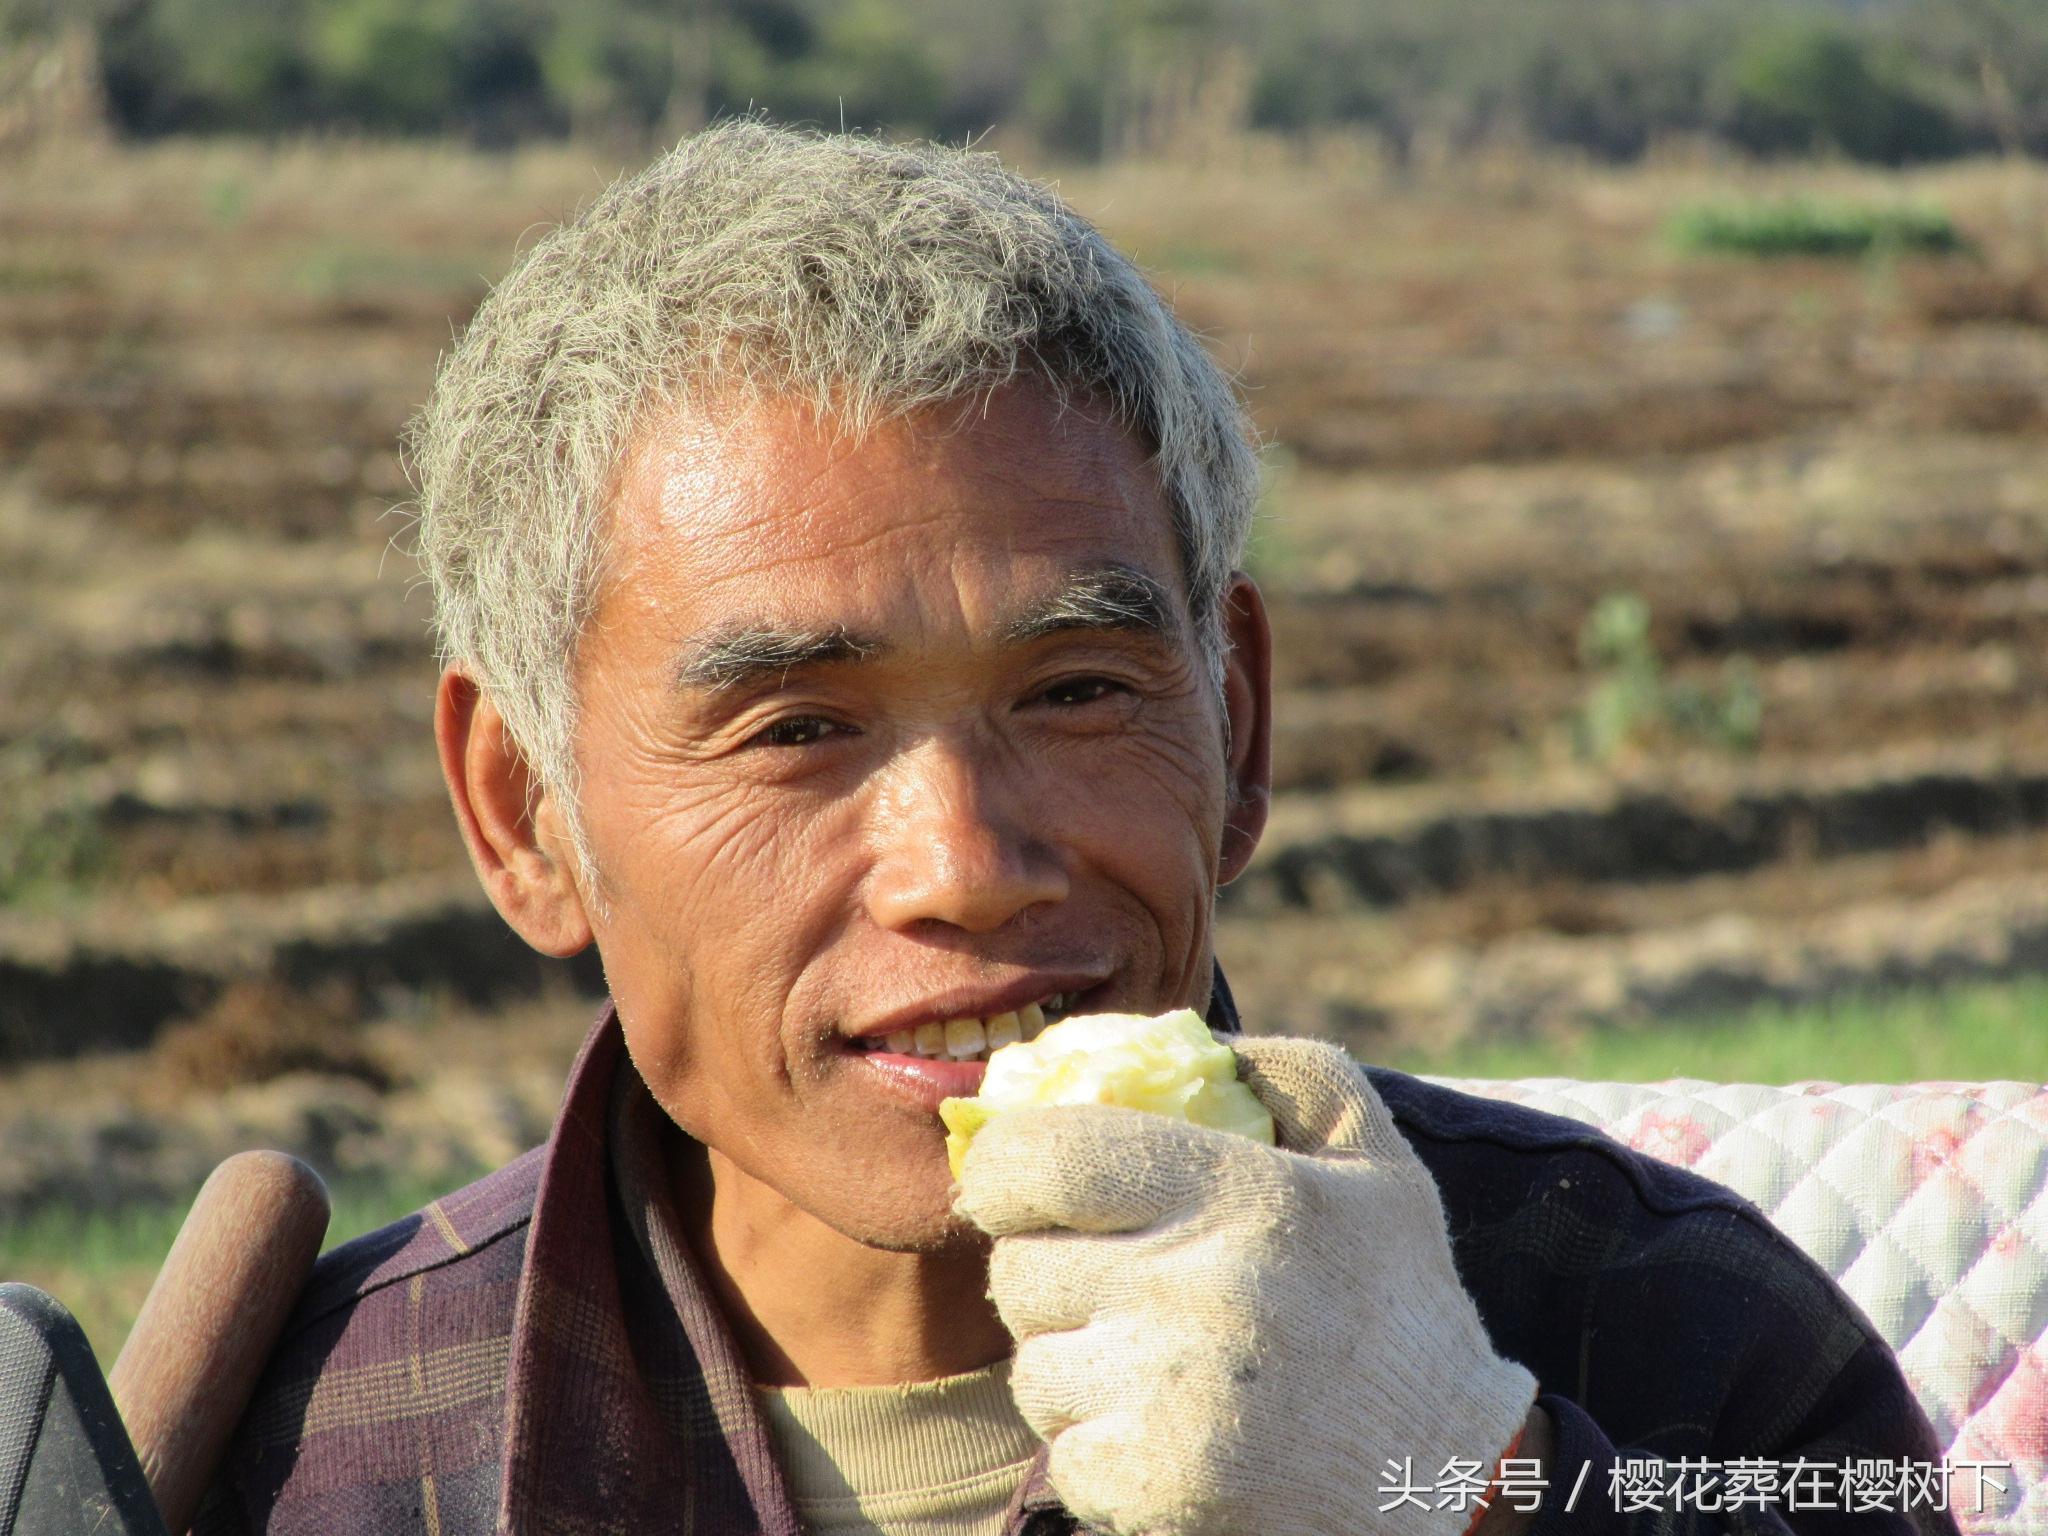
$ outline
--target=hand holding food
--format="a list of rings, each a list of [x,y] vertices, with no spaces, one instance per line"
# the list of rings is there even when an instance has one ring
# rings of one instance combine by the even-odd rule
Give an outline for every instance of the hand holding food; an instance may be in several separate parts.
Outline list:
[[[1368,1081],[1340,1050],[1314,1041],[1246,1039],[1231,1054],[1279,1133],[1276,1147],[1171,1118],[1098,1104],[1006,1109],[976,1128],[960,1164],[958,1209],[995,1238],[990,1291],[1018,1345],[1010,1383],[1022,1414],[1051,1445],[1051,1481],[1074,1513],[1113,1532],[1199,1536],[1350,1536],[1363,1528],[1398,1536],[1457,1536],[1472,1520],[1471,1508],[1381,1508],[1378,1478],[1389,1458],[1434,1467],[1455,1456],[1491,1468],[1521,1432],[1537,1388],[1529,1370],[1496,1354],[1454,1267],[1438,1190]]]

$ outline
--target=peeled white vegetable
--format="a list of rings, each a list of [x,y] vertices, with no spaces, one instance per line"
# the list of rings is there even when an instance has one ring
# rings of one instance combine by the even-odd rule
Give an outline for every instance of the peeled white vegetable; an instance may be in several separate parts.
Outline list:
[[[949,1163],[956,1178],[975,1133],[992,1118],[1011,1109],[1036,1106],[1107,1104],[1154,1112],[1272,1144],[1276,1138],[1271,1116],[1238,1077],[1236,1053],[1213,1036],[1200,1015],[1190,1008],[1151,1017],[1125,1014],[1077,1015],[1049,1025],[1035,1039],[1007,1045],[991,1054],[978,1097],[944,1099],[938,1110],[946,1128]]]

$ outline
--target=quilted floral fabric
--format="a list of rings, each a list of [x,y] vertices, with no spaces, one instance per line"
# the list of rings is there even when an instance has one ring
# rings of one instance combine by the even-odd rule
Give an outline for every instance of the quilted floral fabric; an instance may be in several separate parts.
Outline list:
[[[1648,1085],[1549,1078],[1512,1081],[1436,1078],[1447,1086],[1583,1121],[1640,1151],[1699,1173],[1744,1194],[1832,1274],[1894,1347],[1952,1462],[2009,1463],[2002,1494],[1987,1480],[1979,1513],[1973,1476],[1957,1516],[1964,1532],[2022,1536],[2048,1534],[2048,1088],[2009,1082],[1860,1085],[1808,1082],[1779,1087],[1679,1079]]]

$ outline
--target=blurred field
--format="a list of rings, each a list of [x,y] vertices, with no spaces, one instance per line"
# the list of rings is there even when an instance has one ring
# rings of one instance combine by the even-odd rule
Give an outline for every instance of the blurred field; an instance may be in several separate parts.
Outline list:
[[[1222,955],[1254,1027],[1331,1034],[1367,1056],[1444,1071],[1734,1076],[2047,1076],[2048,780],[2048,174],[2006,161],[1903,173],[1691,162],[1612,170],[1503,152],[1404,175],[1354,144],[1290,151],[1245,140],[1202,167],[1129,164],[1065,176],[1064,191],[1139,255],[1245,382],[1272,454],[1269,516],[1254,557],[1280,629],[1279,805],[1260,863],[1227,897]],[[0,1268],[49,1263],[68,1213],[186,1195],[216,1155],[259,1141],[294,1147],[391,1208],[538,1139],[589,1011],[594,968],[560,971],[520,951],[474,889],[432,761],[427,604],[399,547],[397,432],[451,335],[524,237],[591,197],[616,168],[559,147],[498,156],[420,147],[168,145],[133,152],[52,150],[0,166],[0,1177],[7,1231]],[[1692,250],[1674,232],[1700,206],[1781,207],[1796,197],[1862,209],[1940,208],[1961,249],[1753,259]]]

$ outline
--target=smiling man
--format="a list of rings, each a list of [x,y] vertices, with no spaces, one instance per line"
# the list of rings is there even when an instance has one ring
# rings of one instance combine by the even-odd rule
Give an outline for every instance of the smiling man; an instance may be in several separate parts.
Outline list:
[[[1212,953],[1215,895],[1252,857],[1268,798],[1269,635],[1258,589],[1238,569],[1257,488],[1252,438],[1230,386],[1129,263],[1051,194],[972,154],[787,132],[741,121],[695,138],[539,244],[478,314],[415,427],[423,552],[444,647],[436,732],[457,821],[490,899],[528,943],[555,956],[598,946],[610,989],[547,1147],[322,1261],[201,1523],[202,1531],[954,1533],[1460,1533],[1529,1530],[1952,1530],[1937,1513],[1669,1515],[1614,1507],[1608,1477],[1627,1456],[1933,1458],[1933,1439],[1881,1341],[1828,1280],[1734,1196],[1564,1123],[1356,1067],[1327,1045],[1243,1037]],[[1018,1112],[984,1129],[953,1184],[936,1105],[976,1089],[988,1050],[1067,1012],[1203,1010],[1280,1128],[1278,1148],[1109,1107]]]

